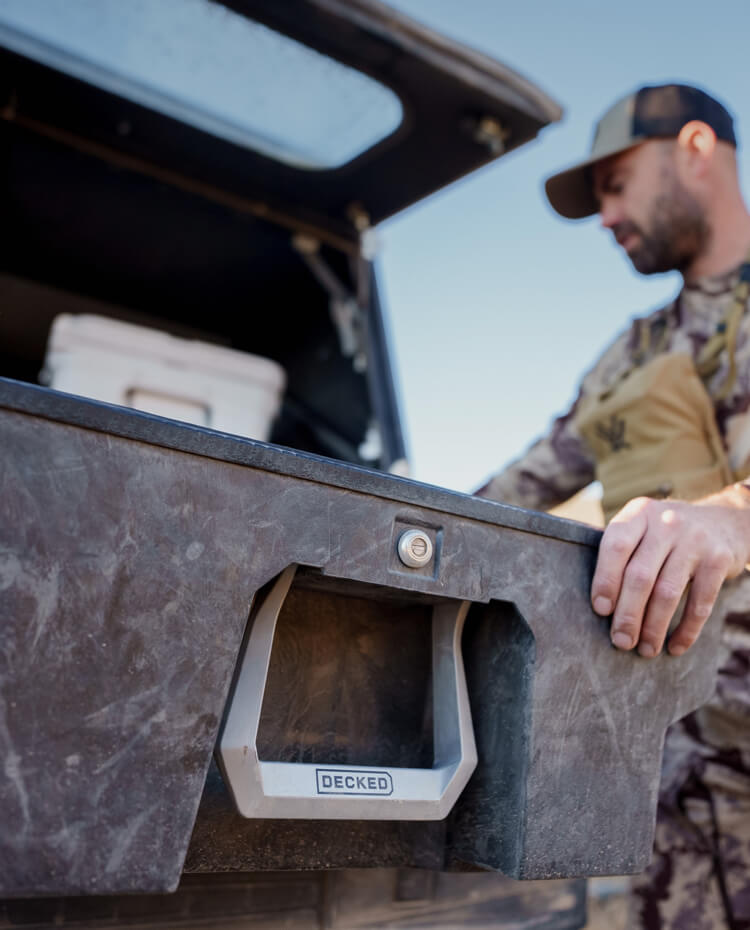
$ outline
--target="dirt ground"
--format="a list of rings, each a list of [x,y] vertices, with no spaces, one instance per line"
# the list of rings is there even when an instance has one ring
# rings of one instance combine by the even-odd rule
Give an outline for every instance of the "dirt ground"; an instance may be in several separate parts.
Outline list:
[[[590,880],[588,887],[588,913],[589,917],[585,930],[627,930],[627,879],[611,878]]]

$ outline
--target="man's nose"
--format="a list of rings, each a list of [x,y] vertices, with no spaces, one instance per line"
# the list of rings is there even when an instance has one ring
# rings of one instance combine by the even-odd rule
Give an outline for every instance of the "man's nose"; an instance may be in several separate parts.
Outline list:
[[[611,229],[622,220],[622,214],[621,207],[614,198],[603,197],[600,202],[600,209],[599,213],[601,226],[606,229]]]

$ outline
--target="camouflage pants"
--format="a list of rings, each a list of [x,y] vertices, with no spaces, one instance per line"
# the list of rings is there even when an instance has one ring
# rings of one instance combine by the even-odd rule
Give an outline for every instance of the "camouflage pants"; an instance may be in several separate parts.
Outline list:
[[[671,727],[666,740],[653,858],[647,871],[633,880],[629,928],[648,930],[750,930],[750,576],[745,576],[726,591],[724,610],[723,654],[720,663],[716,695],[708,705]]]

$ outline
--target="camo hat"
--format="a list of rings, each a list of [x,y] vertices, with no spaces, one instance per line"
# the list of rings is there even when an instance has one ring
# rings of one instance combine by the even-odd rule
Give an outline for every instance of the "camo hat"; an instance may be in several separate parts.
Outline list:
[[[564,218],[575,219],[591,216],[600,210],[592,191],[591,168],[596,162],[624,151],[650,138],[676,138],[684,125],[692,120],[701,120],[713,129],[718,139],[737,146],[732,118],[723,105],[702,90],[688,85],[671,84],[643,87],[615,103],[602,117],[597,124],[589,157],[584,162],[550,177],[544,185],[551,206]]]

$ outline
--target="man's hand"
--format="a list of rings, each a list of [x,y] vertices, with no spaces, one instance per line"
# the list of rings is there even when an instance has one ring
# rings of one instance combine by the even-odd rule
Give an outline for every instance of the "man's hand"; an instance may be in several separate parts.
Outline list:
[[[660,653],[671,620],[686,589],[690,586],[683,615],[668,644],[669,654],[681,655],[694,643],[711,612],[722,583],[742,572],[750,556],[750,488],[735,484],[699,502],[665,501],[642,498],[633,499],[613,518],[602,538],[591,593],[593,609],[603,617],[612,614],[611,639],[616,648],[627,650],[637,646],[641,656],[652,657]]]

